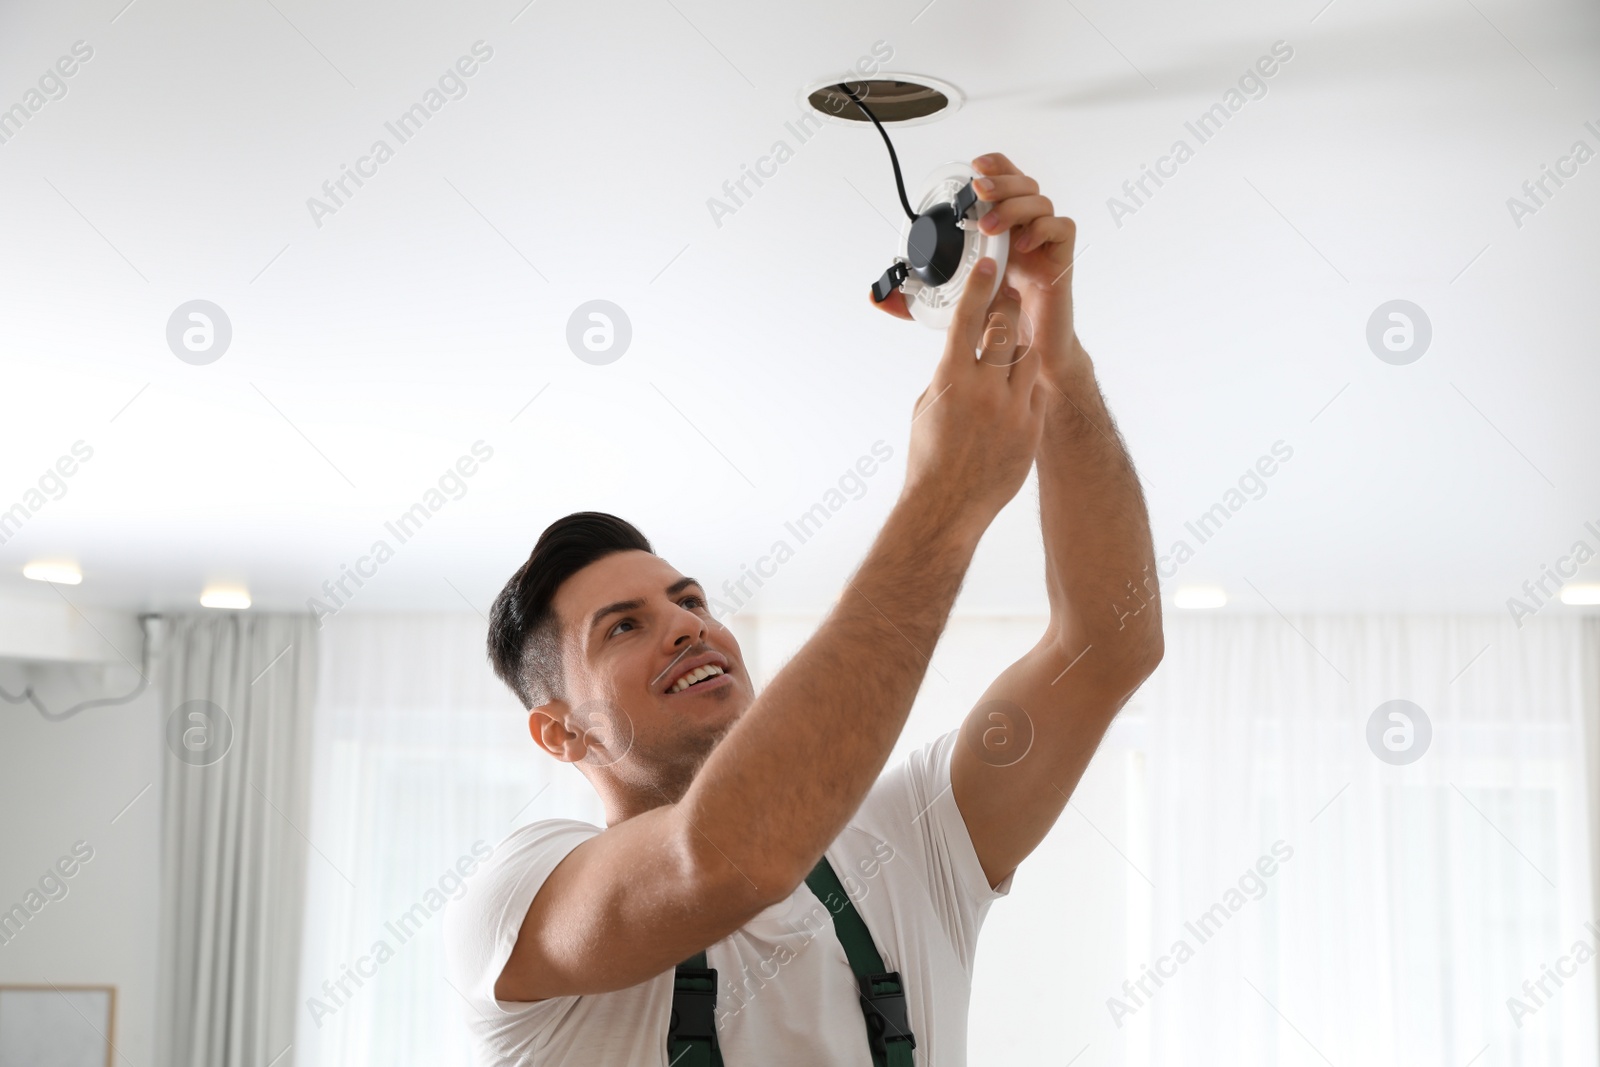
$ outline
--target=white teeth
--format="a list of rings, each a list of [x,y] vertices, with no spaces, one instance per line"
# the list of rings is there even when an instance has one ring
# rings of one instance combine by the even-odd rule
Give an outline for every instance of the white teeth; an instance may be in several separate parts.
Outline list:
[[[704,665],[684,675],[669,689],[668,693],[675,693],[680,692],[697,682],[706,678],[723,674],[724,672],[721,668],[714,665]]]

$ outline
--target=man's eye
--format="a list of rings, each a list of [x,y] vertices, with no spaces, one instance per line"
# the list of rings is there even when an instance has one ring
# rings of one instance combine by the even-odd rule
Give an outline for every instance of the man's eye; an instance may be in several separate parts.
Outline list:
[[[633,621],[625,619],[618,622],[608,633],[607,637],[614,636],[620,632],[624,626],[633,627],[634,625]]]
[[[681,603],[690,608],[697,608],[705,606],[702,598],[697,595],[690,595],[685,597]]]

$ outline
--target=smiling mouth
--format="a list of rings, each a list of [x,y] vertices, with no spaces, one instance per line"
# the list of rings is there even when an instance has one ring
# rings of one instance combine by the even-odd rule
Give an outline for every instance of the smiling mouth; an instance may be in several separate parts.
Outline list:
[[[724,675],[724,670],[718,666],[709,664],[690,671],[678,679],[667,691],[668,695],[682,692],[699,684]]]

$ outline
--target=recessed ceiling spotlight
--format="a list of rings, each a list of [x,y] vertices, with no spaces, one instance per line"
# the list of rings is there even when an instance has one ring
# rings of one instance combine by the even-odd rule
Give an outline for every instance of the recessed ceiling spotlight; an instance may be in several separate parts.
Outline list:
[[[1174,606],[1180,609],[1213,609],[1223,607],[1227,602],[1226,592],[1222,587],[1207,585],[1178,586],[1174,594]]]
[[[209,586],[203,592],[200,598],[201,605],[205,607],[238,610],[248,609],[251,605],[251,599],[247,590],[239,586]]]
[[[878,120],[884,124],[916,125],[937,120],[958,111],[964,101],[964,94],[952,84],[941,79],[917,74],[881,72],[873,78],[841,82],[865,100]],[[799,100],[801,107],[813,111],[828,121],[853,125],[869,123],[867,118],[838,87],[842,80],[836,75],[815,82],[800,91]]]
[[[82,573],[76,564],[60,562],[39,562],[27,563],[22,570],[25,578],[57,584],[76,585],[82,582]]]
[[[1600,582],[1573,582],[1563,585],[1560,591],[1560,599],[1563,604],[1577,606],[1589,606],[1600,605]]]

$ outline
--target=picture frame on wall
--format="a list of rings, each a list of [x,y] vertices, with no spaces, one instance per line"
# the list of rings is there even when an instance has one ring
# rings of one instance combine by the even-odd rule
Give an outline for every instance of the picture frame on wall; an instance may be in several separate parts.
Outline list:
[[[0,985],[0,1067],[113,1067],[116,993],[115,986],[47,985]]]

